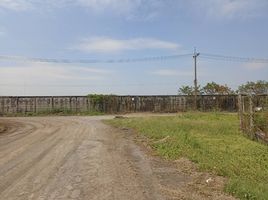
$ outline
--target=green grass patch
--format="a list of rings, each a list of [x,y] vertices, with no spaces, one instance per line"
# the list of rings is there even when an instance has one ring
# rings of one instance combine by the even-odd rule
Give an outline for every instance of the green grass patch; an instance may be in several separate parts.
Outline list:
[[[268,134],[268,111],[264,111],[264,112],[255,113],[254,118],[254,122],[255,128],[259,129],[267,134]]]
[[[128,127],[133,129],[150,139],[150,144],[159,155],[172,160],[182,157],[186,157],[198,164],[200,170],[210,171],[218,175],[221,175],[230,178],[225,188],[227,192],[242,199],[268,200],[268,146],[252,141],[245,137],[239,130],[239,122],[236,114],[222,113],[186,113],[177,116],[167,117],[134,118],[120,119],[114,119],[106,122],[117,127]],[[156,141],[169,136],[165,142],[155,143]]]

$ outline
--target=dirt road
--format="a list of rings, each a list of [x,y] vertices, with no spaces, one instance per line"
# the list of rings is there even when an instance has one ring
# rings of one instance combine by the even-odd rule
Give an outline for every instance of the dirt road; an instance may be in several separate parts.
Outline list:
[[[23,200],[34,199],[43,200],[62,199],[66,200],[70,199],[89,200],[132,200],[183,199],[198,199],[198,196],[190,198],[182,198],[181,192],[175,192],[179,188],[190,181],[190,177],[178,172],[175,166],[170,165],[163,162],[152,162],[152,159],[138,146],[134,144],[131,133],[116,130],[102,123],[101,119],[112,118],[103,116],[101,117],[62,117],[4,118],[3,121],[7,126],[7,130],[0,134],[0,200]],[[228,198],[218,198],[221,199],[230,199]]]

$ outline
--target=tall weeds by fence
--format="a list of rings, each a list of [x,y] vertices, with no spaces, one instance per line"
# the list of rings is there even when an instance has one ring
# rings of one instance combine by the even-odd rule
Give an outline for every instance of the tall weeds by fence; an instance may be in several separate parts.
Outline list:
[[[249,95],[239,95],[238,100],[239,116],[240,120],[240,124],[241,130],[251,138],[255,140],[258,140],[268,144],[268,95],[264,96],[248,94]]]

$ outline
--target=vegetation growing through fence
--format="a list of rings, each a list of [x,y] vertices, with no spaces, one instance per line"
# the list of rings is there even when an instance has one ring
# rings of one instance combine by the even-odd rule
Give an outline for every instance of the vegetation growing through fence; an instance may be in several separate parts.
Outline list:
[[[243,132],[248,135],[251,139],[260,141],[264,143],[268,144],[268,96],[263,96],[260,100],[259,95],[254,95],[251,94],[247,95],[239,95],[238,102],[240,123],[240,127]]]
[[[128,119],[117,119],[107,122],[118,127],[128,127],[132,128],[141,134],[149,138],[150,144],[159,155],[169,159],[177,159],[180,157],[186,157],[197,163],[201,170],[208,170],[220,175],[227,176],[229,180],[225,188],[226,191],[233,195],[242,199],[253,199],[264,200],[268,199],[268,153],[268,146],[255,142],[244,137],[239,130],[239,122],[236,114],[213,113],[186,113],[173,117],[130,118]],[[166,137],[169,136],[168,139],[160,143],[154,142]]]
[[[102,101],[108,100],[112,97],[116,96],[112,94],[108,95],[100,94],[89,94],[88,97],[93,103],[100,104],[104,102]]]
[[[23,116],[27,117],[34,116],[90,116],[103,115],[104,113],[97,111],[81,111],[77,112],[72,110],[66,109],[62,109],[58,108],[58,109],[49,110],[45,110],[36,112],[32,112],[18,113],[9,113],[4,115],[4,116],[11,117],[18,117]]]
[[[255,125],[257,128],[258,129],[259,129],[265,133],[267,133],[268,135],[268,111],[266,111],[262,112],[256,113],[254,119]]]

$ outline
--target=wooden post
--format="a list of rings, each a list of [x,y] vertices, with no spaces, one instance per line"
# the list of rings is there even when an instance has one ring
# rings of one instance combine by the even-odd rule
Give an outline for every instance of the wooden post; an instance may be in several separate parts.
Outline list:
[[[52,95],[51,100],[51,108],[53,112],[54,109],[54,99]]]
[[[2,101],[2,107],[3,113],[6,113],[7,115],[5,108],[5,97]]]
[[[90,98],[86,97],[86,105],[88,113],[90,110],[90,104],[89,99]]]
[[[249,125],[251,126],[249,127],[250,129],[250,133],[252,138],[254,134],[254,130],[253,115],[253,107],[252,94],[250,94],[249,99],[249,106],[250,120],[249,124],[250,123]]]
[[[20,112],[19,111],[19,97],[17,97],[16,100],[16,113]]]
[[[239,94],[238,99],[238,111],[240,123],[240,129],[243,130],[244,129],[243,124],[244,119],[243,116],[243,105],[241,104],[243,104],[242,100],[242,96],[243,95]]]
[[[37,100],[35,96],[34,99],[34,113],[37,113]]]
[[[69,97],[69,104],[70,112],[72,112],[72,97]]]
[[[77,105],[77,100],[78,102],[77,97],[75,97],[76,101],[75,106],[75,112],[77,113],[78,110]]]

